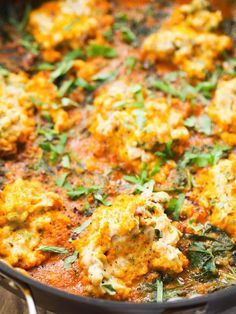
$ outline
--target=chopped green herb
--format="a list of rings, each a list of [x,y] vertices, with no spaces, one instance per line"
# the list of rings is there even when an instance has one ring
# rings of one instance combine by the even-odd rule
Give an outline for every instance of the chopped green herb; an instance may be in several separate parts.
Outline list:
[[[84,52],[79,48],[74,50],[73,50],[69,52],[64,56],[63,61],[72,61],[79,58],[79,59],[83,59],[85,56]]]
[[[71,165],[70,164],[70,159],[69,155],[64,155],[62,158],[62,159],[61,163],[64,168],[70,169]]]
[[[30,98],[33,104],[37,106],[42,107],[44,104],[42,101],[37,98],[33,96],[30,97]]]
[[[107,46],[96,44],[91,44],[91,45],[87,47],[86,51],[88,56],[91,57],[95,57],[99,56],[107,58],[113,58],[118,56],[118,55],[117,51],[113,48],[109,46]]]
[[[157,293],[156,298],[156,302],[163,302],[163,281],[159,280],[157,280],[156,283],[156,287],[157,291],[156,289]]]
[[[113,30],[114,29],[110,28],[109,29],[103,32],[103,35],[108,42],[113,42]]]
[[[50,130],[46,129],[46,130],[41,129],[37,131],[39,135],[43,135],[46,137],[46,141],[41,142],[39,143],[39,147],[46,153],[50,153],[49,158],[50,162],[55,162],[57,161],[59,156],[63,153],[67,140],[67,136],[65,133],[57,134],[54,130]]]
[[[208,225],[201,235],[195,235],[188,234],[189,238],[196,241],[191,243],[188,252],[188,256],[192,267],[202,270],[198,275],[200,280],[208,276],[216,275],[218,271],[218,267],[222,264],[224,264],[223,257],[229,258],[230,255],[233,255],[234,244],[228,235],[222,230],[214,226]]]
[[[79,105],[78,103],[69,98],[65,97],[64,96],[61,100],[61,104],[63,108],[72,107],[78,107]]]
[[[31,5],[28,3],[27,3],[24,10],[22,19],[21,20],[17,20],[17,19],[11,17],[10,20],[11,24],[17,29],[17,31],[21,33],[24,32],[28,22],[29,16],[31,9]]]
[[[20,42],[23,47],[30,52],[35,55],[38,55],[39,53],[39,45],[35,42],[33,37],[29,34],[25,34],[27,33],[23,34],[22,35]]]
[[[116,291],[113,286],[109,283],[102,283],[101,286],[105,291],[107,294],[111,295],[115,295],[116,293]]]
[[[155,181],[151,179],[151,181],[148,177],[147,164],[144,164],[139,176],[135,175],[134,176],[126,175],[122,178],[128,182],[135,184],[135,193],[141,193],[147,191],[148,191],[152,192],[155,184]]]
[[[83,58],[84,56],[84,54],[82,50],[80,49],[76,49],[66,54],[61,62],[56,65],[56,69],[51,73],[51,81],[53,82],[60,77],[64,75],[72,68],[73,64],[73,60],[74,60],[77,58]]]
[[[208,81],[201,82],[197,84],[196,89],[197,91],[201,93],[206,97],[211,97],[211,92],[216,88],[217,84],[217,82],[222,71],[218,69],[212,74]]]
[[[102,82],[109,81],[113,80],[117,75],[117,72],[115,71],[111,71],[107,72],[99,73],[93,76],[92,79],[94,81]]]
[[[71,78],[70,80],[64,81],[60,87],[58,91],[58,97],[63,97],[69,90],[73,84],[74,82]]]
[[[93,219],[88,219],[84,222],[78,227],[73,230],[74,233],[79,234],[81,233],[91,224],[92,220]]]
[[[67,257],[64,261],[64,269],[68,269],[71,268],[72,264],[77,260],[78,256],[78,254],[79,254],[76,250],[72,255]]]
[[[181,98],[183,101],[184,99],[183,95],[181,95],[181,93],[169,83],[161,80],[156,80],[152,82],[152,87],[154,87],[154,88],[170,95],[173,96]]]
[[[136,57],[131,56],[127,57],[127,58],[124,63],[126,67],[128,70],[128,74],[130,74],[133,70],[134,69],[136,64],[137,64],[137,60],[138,61]]]
[[[63,187],[65,185],[67,177],[68,177],[69,173],[64,173],[59,177],[55,178],[55,180],[54,180],[57,186],[59,187]]]
[[[211,120],[208,115],[204,114],[199,117],[192,116],[188,118],[184,121],[185,126],[192,128],[193,128],[201,133],[203,133],[207,135],[210,135],[212,131],[212,125]]]
[[[44,110],[45,111],[42,111],[41,115],[44,120],[48,122],[51,122],[52,121],[51,116],[49,112]]]
[[[0,64],[0,76],[8,76],[9,75],[9,71],[2,66]]]
[[[92,186],[90,187],[77,187],[74,189],[67,192],[68,196],[72,199],[76,199],[82,196],[82,195],[86,195],[91,194],[95,192],[101,188],[98,186]]]
[[[98,201],[102,203],[103,205],[107,206],[111,206],[111,202],[107,200],[107,195],[99,193],[95,193],[97,194],[94,194],[94,198]]]
[[[165,144],[165,147],[163,151],[159,151],[154,154],[159,157],[159,159],[160,157],[163,163],[167,161],[168,160],[173,159],[174,155],[173,151],[172,150],[172,143],[173,145],[172,141],[170,141]]]
[[[46,70],[53,70],[55,69],[55,65],[50,63],[44,62],[42,63],[41,63],[35,66],[35,70],[41,71]]]
[[[94,86],[90,84],[85,80],[83,78],[79,78],[79,77],[74,81],[74,85],[77,87],[81,87],[87,90],[88,91],[93,91],[95,90],[95,86]]]
[[[146,122],[146,115],[145,111],[141,110],[134,110],[133,112],[136,117],[136,122],[139,129],[142,130]]]
[[[169,82],[173,82],[180,78],[186,78],[187,76],[185,72],[179,71],[173,71],[175,72],[170,72],[164,75],[164,80]]]
[[[51,79],[52,83],[54,81],[61,76],[65,75],[72,67],[73,65],[73,61],[69,60],[71,61],[63,61],[59,64],[58,65],[56,69],[51,73]]]
[[[194,164],[198,166],[199,167],[205,167],[209,165],[214,165],[229,151],[229,147],[223,147],[217,144],[208,152],[203,152],[195,150],[192,150],[185,152],[183,159],[180,163],[180,167],[185,167],[189,164]]]
[[[155,174],[159,173],[160,170],[163,163],[163,160],[162,159],[158,159],[154,166],[153,167],[150,173],[150,176],[154,176]]]
[[[134,32],[129,28],[127,27],[123,27],[121,31],[122,36],[122,40],[125,42],[130,44],[131,43],[135,41],[136,40],[136,36]]]
[[[41,247],[37,248],[37,251],[49,252],[61,254],[67,254],[68,252],[65,248],[61,247],[51,246],[39,246]]]
[[[173,219],[177,221],[179,220],[180,213],[185,199],[185,195],[184,194],[180,194],[179,193],[178,198],[172,198],[169,203],[168,205],[167,212],[172,214]]]

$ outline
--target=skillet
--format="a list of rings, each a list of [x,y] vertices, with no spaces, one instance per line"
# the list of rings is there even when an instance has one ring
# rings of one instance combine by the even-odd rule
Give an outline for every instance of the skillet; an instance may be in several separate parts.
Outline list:
[[[203,313],[210,314],[219,313],[236,305],[236,301],[235,297],[236,293],[236,287],[231,287],[203,296],[199,296],[189,299],[183,299],[161,303],[136,304],[128,302],[123,302],[111,301],[80,296],[71,294],[66,292],[44,284],[29,277],[4,263],[0,261],[0,285],[21,298],[25,298],[28,306],[29,314],[37,314],[36,305],[57,313],[86,313],[97,314],[102,313],[107,314],[112,313],[116,314],[121,313],[128,314],[157,313],[190,313]],[[4,15],[4,11],[5,5],[1,4],[0,9]]]

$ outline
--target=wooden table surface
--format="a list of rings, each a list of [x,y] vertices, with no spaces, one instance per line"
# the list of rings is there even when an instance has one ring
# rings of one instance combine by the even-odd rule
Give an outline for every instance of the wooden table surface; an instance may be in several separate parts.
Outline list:
[[[23,301],[19,298],[15,296],[11,293],[0,287],[0,314],[28,314],[27,309]],[[51,312],[40,308],[37,308],[37,314],[56,314]],[[236,312],[236,307],[233,308],[233,309],[225,311],[219,314],[235,314]],[[70,314],[69,311],[68,313],[64,313],[66,314]],[[179,311],[178,314],[182,314]]]

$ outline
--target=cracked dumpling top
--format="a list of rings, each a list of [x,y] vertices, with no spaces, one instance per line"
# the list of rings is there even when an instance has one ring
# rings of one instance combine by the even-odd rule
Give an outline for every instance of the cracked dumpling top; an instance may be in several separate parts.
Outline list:
[[[0,198],[0,256],[12,265],[27,269],[40,264],[47,258],[47,254],[37,250],[38,246],[43,244],[52,245],[57,243],[57,238],[53,234],[58,227],[62,230],[63,226],[68,222],[66,217],[59,212],[63,208],[61,198],[55,193],[45,191],[41,183],[35,180],[33,181],[18,179],[12,183],[7,184],[1,193]]]
[[[217,87],[214,97],[207,109],[209,115],[218,128],[218,133],[222,132],[221,135],[222,139],[230,145],[236,145],[236,77],[228,80],[224,79],[220,80]]]
[[[171,222],[164,212],[163,206],[169,199],[168,194],[161,192],[159,193],[150,193],[139,195],[121,195],[116,198],[111,206],[101,206],[96,209],[92,217],[91,223],[84,233],[73,243],[77,251],[79,251],[79,259],[81,267],[83,271],[83,283],[92,294],[97,295],[103,295],[111,292],[107,290],[107,286],[112,287],[112,291],[117,299],[127,298],[132,284],[151,270],[160,270],[178,273],[181,272],[188,262],[186,258],[176,246],[180,236],[180,232]]]
[[[221,53],[232,48],[232,41],[230,37],[212,32],[218,28],[222,19],[220,11],[210,12],[207,1],[197,0],[190,4],[181,6],[176,9],[173,14],[167,22],[158,32],[152,34],[145,39],[142,48],[144,56],[154,60],[171,62],[181,69],[187,72],[190,77],[194,77],[200,79],[204,78],[207,72],[214,70],[217,59],[220,57]]]
[[[54,128],[56,132],[60,132],[70,127],[71,123],[67,112],[61,108],[61,102],[57,94],[57,88],[50,80],[50,75],[46,72],[39,72],[30,79],[24,72],[16,74],[11,73],[6,77],[0,76],[0,150],[1,154],[13,154],[17,152],[17,143],[26,143],[31,134],[34,132],[34,124],[35,126],[33,111],[35,107],[40,114],[46,111],[49,113],[54,123]]]
[[[4,78],[0,75],[0,154],[12,154],[16,152],[18,143],[25,143],[34,129],[34,121],[32,117],[32,113],[30,110],[30,104],[26,101],[26,94],[24,91],[24,85],[27,81],[27,76],[22,73],[17,75],[11,74],[8,78]]]
[[[152,158],[151,151],[156,143],[164,144],[172,140],[186,141],[189,137],[189,133],[183,122],[187,114],[188,107],[174,98],[170,104],[166,98],[150,97],[147,90],[143,86],[136,84],[131,84],[124,81],[116,81],[102,90],[94,100],[95,109],[93,115],[90,131],[94,137],[106,143],[109,150],[118,156],[121,161],[126,162],[137,160],[145,162]]]
[[[28,28],[39,44],[46,49],[51,49],[61,44],[76,48],[81,46],[87,38],[94,37],[103,19],[102,17],[109,7],[107,2],[104,0],[98,2],[94,0],[66,0],[62,1],[55,1],[47,2],[37,9],[33,10],[30,15]]]
[[[218,164],[200,171],[196,174],[195,187],[190,194],[190,199],[199,213],[201,210],[205,211],[205,216],[209,216],[209,221],[214,225],[224,230],[232,236],[235,241],[236,237],[235,222],[236,224],[236,155],[232,154],[229,159],[222,159]],[[186,204],[181,211],[189,216],[193,215],[191,211],[192,205]]]
[[[209,1],[205,0],[194,0],[187,4],[179,6],[174,11],[172,15],[170,23],[176,25],[181,22],[185,22],[189,26],[198,31],[211,31],[217,29],[222,21],[222,14],[219,10],[214,12],[210,10],[210,5]]]

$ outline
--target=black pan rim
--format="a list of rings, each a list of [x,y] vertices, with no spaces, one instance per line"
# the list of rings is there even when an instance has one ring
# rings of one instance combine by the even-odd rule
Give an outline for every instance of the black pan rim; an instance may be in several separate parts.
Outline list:
[[[27,284],[30,289],[32,287],[42,291],[43,292],[48,293],[61,298],[65,298],[69,301],[75,302],[79,302],[84,304],[96,306],[101,306],[105,305],[110,306],[114,308],[133,308],[135,307],[141,310],[150,309],[168,309],[188,307],[192,307],[204,305],[208,303],[217,299],[222,299],[227,296],[228,297],[232,297],[236,295],[236,286],[233,285],[215,292],[201,296],[197,296],[193,298],[189,299],[179,300],[166,302],[146,303],[136,303],[125,301],[118,301],[95,298],[82,296],[70,293],[43,283],[25,275],[4,263],[0,261],[0,272],[21,283]]]

